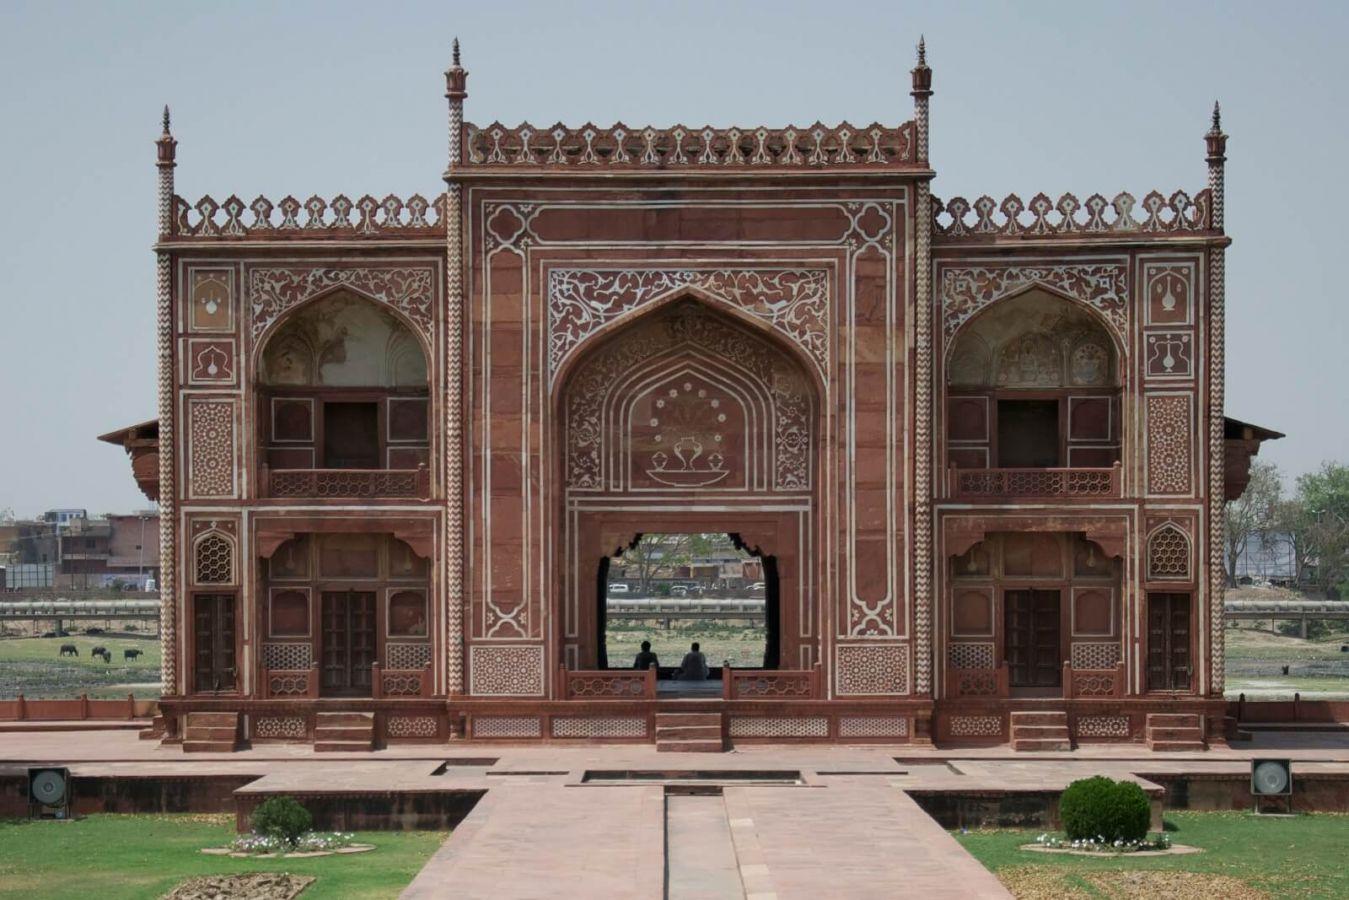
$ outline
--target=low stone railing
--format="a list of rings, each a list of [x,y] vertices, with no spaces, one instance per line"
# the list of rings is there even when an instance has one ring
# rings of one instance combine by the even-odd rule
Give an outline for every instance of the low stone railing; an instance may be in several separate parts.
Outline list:
[[[948,668],[947,675],[949,688],[948,695],[953,698],[1004,698],[1009,696],[1009,668],[1004,664],[991,669],[968,669]]]
[[[817,699],[821,697],[820,682],[820,670],[818,666],[803,670],[736,670],[727,666],[722,669],[723,700],[763,699]]]
[[[567,670],[564,664],[559,671],[563,699],[654,699],[656,695],[657,670],[654,666],[644,670]]]
[[[1121,492],[1120,464],[1107,468],[1001,468],[971,469],[952,466],[948,471],[948,484],[953,497],[964,499],[1019,497],[1035,498],[1087,497],[1092,498],[1119,497]]]
[[[585,125],[575,128],[559,125],[539,129],[527,123],[512,127],[497,122],[483,127],[465,123],[466,167],[529,166],[552,169],[659,169],[770,168],[873,167],[885,165],[917,165],[913,122],[890,127],[876,123],[860,127],[845,123],[833,126],[720,128],[675,126],[667,128]]]
[[[1179,189],[1167,197],[1154,190],[1143,197],[1141,205],[1131,193],[1123,192],[1108,200],[1100,194],[1093,194],[1082,202],[1069,192],[1054,201],[1041,192],[1025,203],[1014,193],[999,202],[986,195],[971,202],[962,197],[954,197],[945,203],[933,197],[934,235],[936,239],[976,240],[1003,237],[1037,238],[1059,236],[1118,236],[1122,234],[1153,233],[1166,234],[1213,231],[1211,192],[1206,188],[1193,196]],[[1142,218],[1135,217],[1135,208],[1140,206]]]
[[[403,498],[429,499],[430,484],[429,471],[424,465],[416,469],[263,469],[261,483],[266,486],[267,496],[277,498]]]
[[[374,699],[395,698],[430,698],[433,694],[431,667],[429,663],[419,669],[384,669],[378,662],[372,665],[372,695]]]
[[[302,202],[289,195],[276,203],[261,195],[248,204],[233,194],[220,203],[208,195],[192,203],[175,195],[170,235],[177,237],[300,239],[319,237],[352,236],[370,237],[389,236],[411,237],[444,235],[444,194],[430,201],[420,195],[414,195],[405,201],[391,194],[379,200],[367,194],[354,201],[341,194],[331,200],[313,196]]]
[[[320,678],[318,666],[316,662],[308,669],[269,669],[264,667],[261,671],[259,693],[263,699],[316,699],[319,695]]]
[[[1065,662],[1063,673],[1065,696],[1070,699],[1079,698],[1112,698],[1125,696],[1126,691],[1125,670],[1123,661],[1108,669],[1074,669],[1070,662]]]
[[[127,720],[157,715],[157,702],[153,700],[137,700],[131,692],[123,699],[90,699],[86,693],[81,693],[78,697],[54,699],[27,699],[22,693],[11,699],[0,700],[0,721],[55,721],[92,720]]]

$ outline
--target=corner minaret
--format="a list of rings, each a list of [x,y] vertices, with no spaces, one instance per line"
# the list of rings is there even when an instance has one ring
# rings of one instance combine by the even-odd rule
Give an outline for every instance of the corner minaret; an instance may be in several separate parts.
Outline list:
[[[914,687],[917,694],[930,695],[932,691],[933,621],[934,594],[933,585],[933,469],[935,450],[932,427],[933,393],[933,307],[931,297],[931,234],[933,219],[929,178],[916,181],[914,192],[914,286],[916,302],[915,341],[916,416],[914,429],[915,465],[915,489],[913,614],[914,624]],[[917,64],[911,73],[917,161],[929,166],[928,114],[933,73],[926,63],[925,39],[921,37],[917,47]]]
[[[1211,642],[1209,692],[1214,697],[1223,695],[1225,683],[1225,622],[1224,601],[1226,578],[1224,553],[1225,541],[1225,471],[1226,457],[1224,409],[1225,379],[1225,238],[1211,242],[1208,250],[1209,398],[1208,406],[1209,458],[1209,635]],[[1215,101],[1209,130],[1205,135],[1211,208],[1211,228],[1221,235],[1224,231],[1224,170],[1227,135],[1222,131],[1220,105]]]
[[[167,104],[163,110],[161,135],[156,141],[158,183],[157,190],[157,214],[159,247],[156,252],[157,317],[156,322],[157,351],[159,502],[161,578],[160,585],[161,693],[165,696],[178,696],[177,646],[176,535],[174,408],[174,382],[172,266],[170,256],[161,243],[174,231],[174,172],[176,165],[176,141],[171,132],[170,112]]]
[[[1221,129],[1221,112],[1219,102],[1215,101],[1212,114],[1210,130],[1205,134],[1207,152],[1208,178],[1208,186],[1212,195],[1212,221],[1214,229],[1220,232],[1224,230],[1224,166],[1226,159],[1226,144],[1228,136]]]
[[[928,119],[929,113],[929,101],[932,94],[932,71],[926,63],[925,39],[921,35],[917,48],[917,65],[911,70],[912,82],[911,95],[914,99],[917,148],[918,161],[926,163],[929,157]]]
[[[465,312],[462,188],[456,176],[463,159],[463,107],[466,96],[467,71],[461,65],[459,40],[455,38],[452,45],[452,64],[445,72],[446,96],[448,103],[448,149],[445,202],[443,212],[446,231],[446,317],[444,495],[446,500],[445,557],[446,633],[446,692],[451,696],[464,693],[464,500],[463,352]]]

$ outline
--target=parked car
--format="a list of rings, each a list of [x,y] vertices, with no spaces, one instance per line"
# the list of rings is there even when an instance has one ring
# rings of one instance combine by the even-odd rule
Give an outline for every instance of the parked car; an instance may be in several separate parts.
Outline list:
[[[672,596],[681,596],[679,597],[687,596],[688,592],[688,586],[680,584],[671,585],[670,592]]]
[[[607,590],[609,594],[625,594],[630,592],[629,584],[623,583],[614,583],[608,585]]]
[[[764,592],[766,589],[766,583],[761,581],[760,582],[756,582],[750,585],[749,590],[752,592]]]

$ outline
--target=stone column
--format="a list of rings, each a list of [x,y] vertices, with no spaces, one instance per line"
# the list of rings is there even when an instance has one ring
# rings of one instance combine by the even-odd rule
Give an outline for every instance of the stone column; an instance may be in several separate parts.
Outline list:
[[[929,695],[932,691],[933,534],[932,507],[933,496],[932,457],[934,448],[932,438],[933,404],[931,250],[932,211],[929,180],[923,177],[916,186],[914,209],[915,240],[914,291],[916,308],[915,329],[915,364],[916,398],[914,442],[915,464],[914,505],[914,693]],[[911,72],[918,162],[926,164],[929,156],[928,119],[932,73],[925,60],[925,42],[920,38],[917,66]]]
[[[460,65],[459,43],[455,38],[451,67],[445,72],[448,107],[448,165],[445,177],[447,187],[443,216],[446,228],[445,405],[445,484],[446,506],[444,553],[445,557],[446,647],[447,692],[451,695],[464,693],[464,610],[465,600],[464,495],[463,354],[465,313],[462,187],[455,177],[456,169],[462,162],[463,104],[466,94],[467,71]]]
[[[1220,696],[1225,686],[1225,632],[1224,601],[1226,578],[1224,554],[1225,540],[1225,432],[1224,410],[1225,354],[1225,239],[1213,243],[1209,249],[1209,393],[1208,416],[1209,442],[1209,571],[1210,597],[1210,694]],[[1222,132],[1219,105],[1215,101],[1211,127],[1205,137],[1206,142],[1212,230],[1221,235],[1224,230],[1224,169],[1227,135]]]
[[[177,516],[175,468],[175,448],[174,321],[171,256],[162,242],[174,232],[173,214],[176,141],[171,134],[169,108],[164,106],[161,135],[156,142],[158,179],[157,196],[158,248],[156,253],[158,402],[158,432],[160,539],[161,657],[161,689],[163,696],[179,695],[178,674],[177,605]]]

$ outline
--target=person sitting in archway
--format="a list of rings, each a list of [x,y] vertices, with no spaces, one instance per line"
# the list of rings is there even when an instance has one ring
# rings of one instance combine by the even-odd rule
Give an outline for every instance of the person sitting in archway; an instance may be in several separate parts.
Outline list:
[[[636,655],[633,667],[634,669],[644,671],[650,667],[659,665],[657,655],[651,651],[651,644],[649,640],[643,640],[640,646],[640,652]]]
[[[690,651],[683,657],[677,678],[684,681],[706,681],[709,676],[709,668],[705,656],[700,650],[699,642],[693,642]]]

